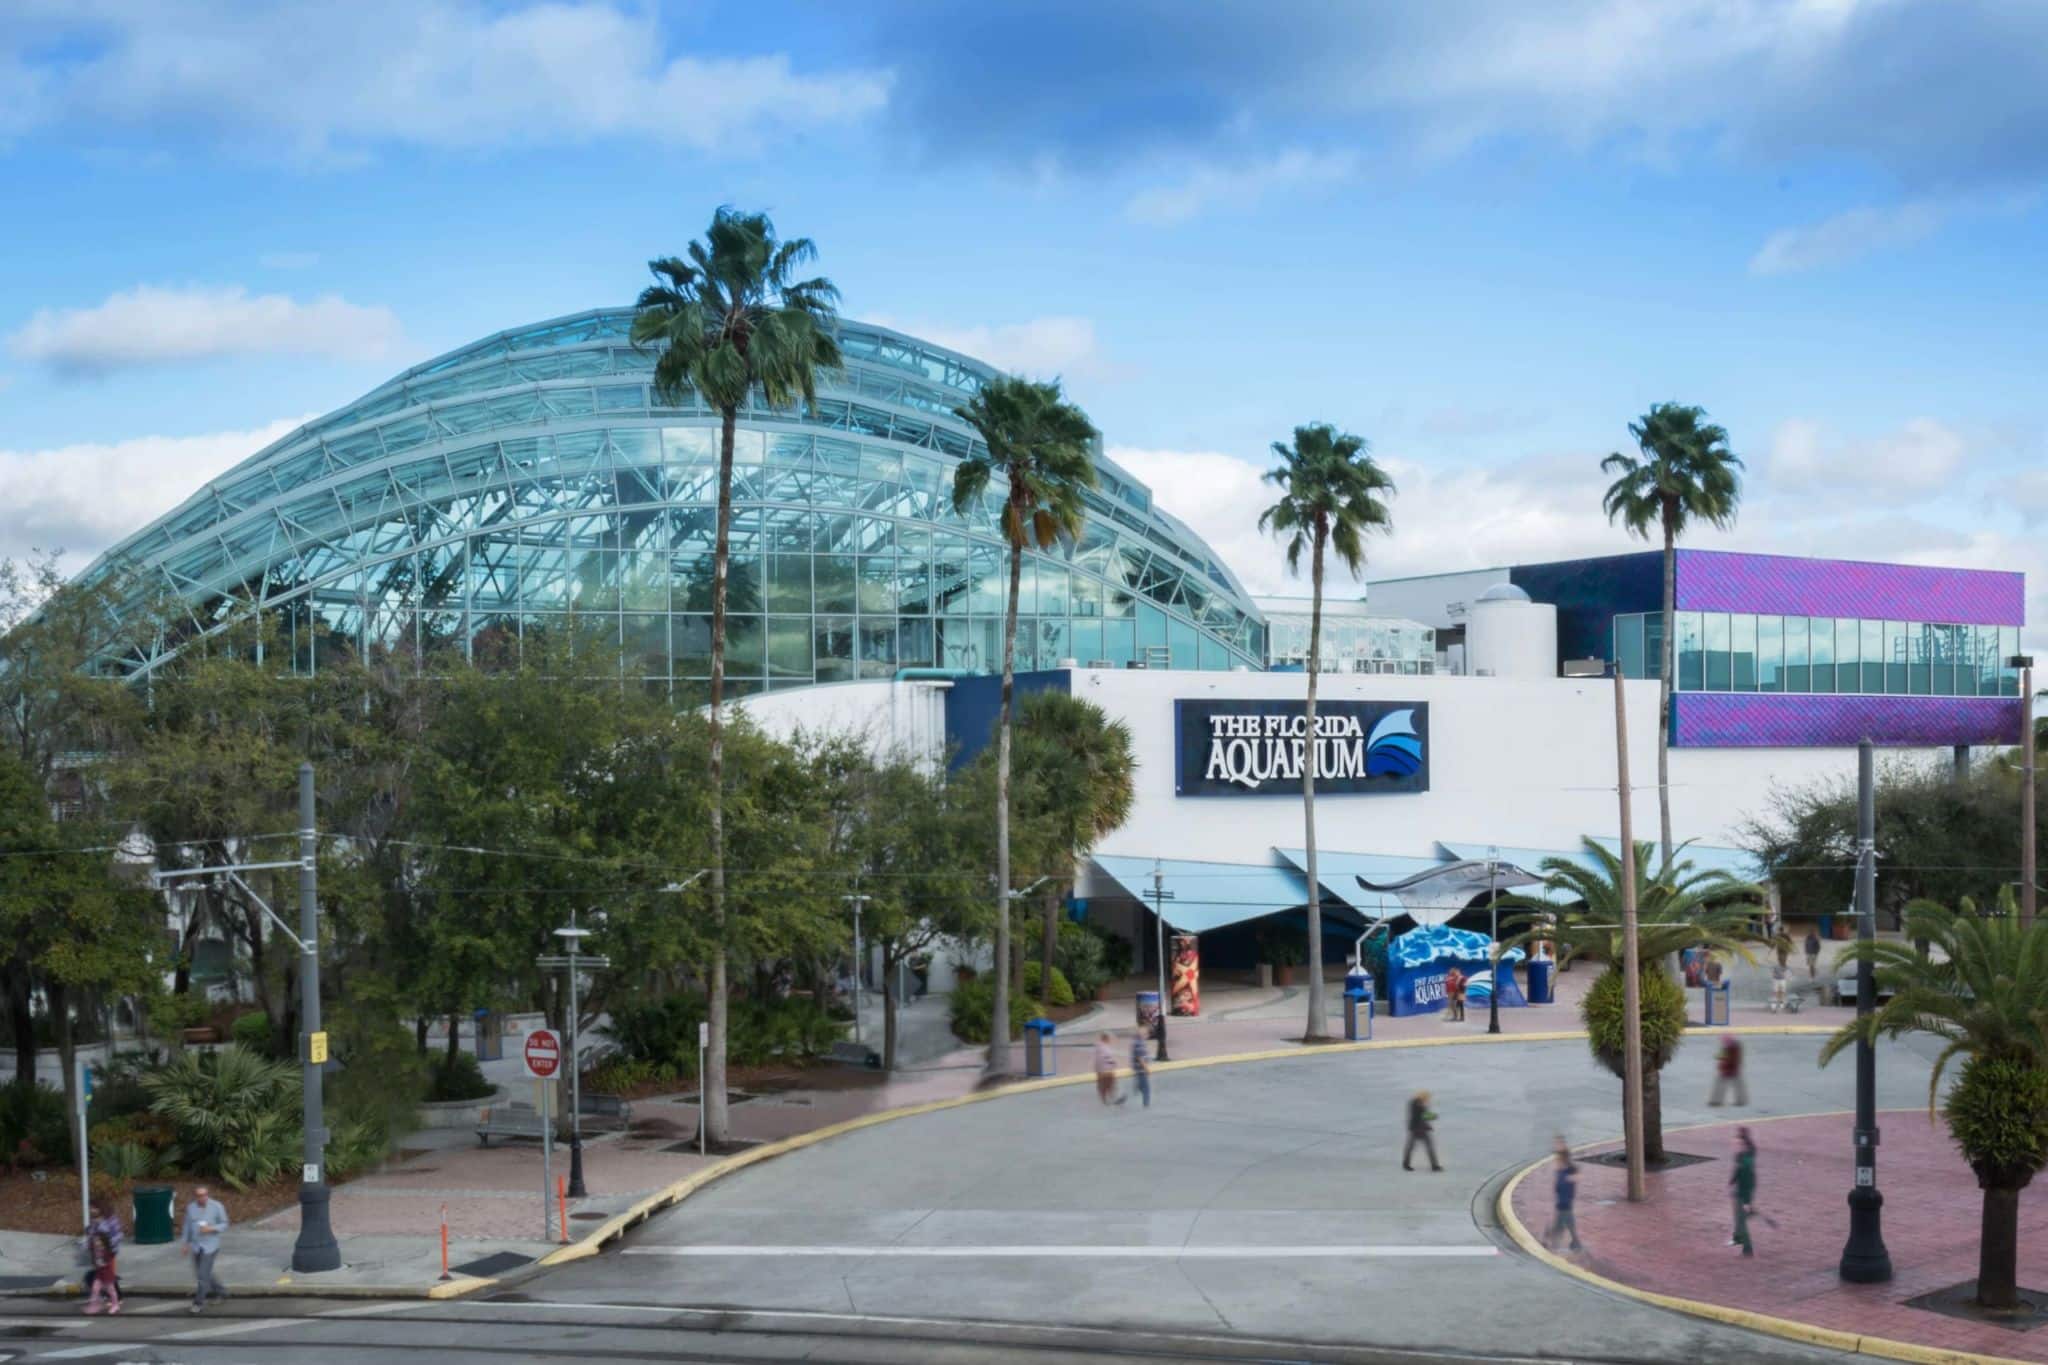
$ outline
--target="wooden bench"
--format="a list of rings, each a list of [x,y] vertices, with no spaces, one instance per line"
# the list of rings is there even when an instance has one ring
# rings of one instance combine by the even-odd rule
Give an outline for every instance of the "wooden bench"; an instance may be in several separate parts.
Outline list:
[[[544,1136],[546,1126],[538,1111],[529,1105],[513,1103],[505,1105],[494,1105],[483,1110],[481,1121],[476,1131],[482,1146],[488,1147],[492,1137],[528,1139],[538,1141]]]
[[[595,1121],[605,1127],[614,1127],[623,1130],[629,1126],[632,1109],[630,1104],[618,1096],[602,1094],[582,1093],[579,1098],[578,1113],[584,1128],[588,1129]]]

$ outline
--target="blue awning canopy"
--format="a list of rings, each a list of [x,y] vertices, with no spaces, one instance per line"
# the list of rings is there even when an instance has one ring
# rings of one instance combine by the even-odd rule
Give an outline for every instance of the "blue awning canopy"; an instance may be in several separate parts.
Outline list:
[[[1095,854],[1093,864],[1131,896],[1149,908],[1155,907],[1155,867],[1166,896],[1162,918],[1174,929],[1195,934],[1305,906],[1308,902],[1307,880],[1286,866],[1208,862]]]
[[[1318,849],[1318,877],[1326,894],[1343,902],[1371,921],[1407,912],[1401,900],[1390,893],[1369,892],[1360,887],[1358,878],[1377,883],[1394,882],[1447,865],[1442,859]],[[1306,850],[1282,848],[1274,851],[1303,874],[1305,883]]]

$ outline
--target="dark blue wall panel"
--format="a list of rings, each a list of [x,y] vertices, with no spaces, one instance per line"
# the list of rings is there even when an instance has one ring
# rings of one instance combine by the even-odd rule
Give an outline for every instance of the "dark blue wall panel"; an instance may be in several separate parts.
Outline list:
[[[1001,681],[999,674],[957,678],[945,695],[945,739],[951,756],[950,767],[956,769],[970,761],[993,741],[1000,711]],[[1015,691],[1017,698],[1039,691],[1071,692],[1069,669],[1018,672],[1015,676]]]
[[[1618,614],[1659,611],[1662,598],[1661,551],[1653,551],[1512,567],[1509,580],[1536,601],[1557,606],[1559,662],[1577,658],[1612,659],[1612,620]]]

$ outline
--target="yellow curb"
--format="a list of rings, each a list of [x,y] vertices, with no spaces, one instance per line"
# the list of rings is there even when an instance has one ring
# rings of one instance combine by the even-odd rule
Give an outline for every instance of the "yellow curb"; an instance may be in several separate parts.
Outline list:
[[[1756,1331],[1788,1340],[1859,1354],[1926,1365],[2031,1365],[2018,1359],[1928,1347],[1914,1343],[1823,1328],[1815,1325],[1707,1302],[1656,1293],[1607,1278],[1558,1256],[1532,1235],[1513,1209],[1513,1198],[1522,1181],[1551,1162],[1543,1157],[1523,1168],[1503,1188],[1497,1200],[1497,1215],[1513,1240],[1526,1253],[1558,1271],[1589,1284],[1658,1307]],[[1784,1119],[1837,1116],[1848,1111],[1831,1111],[1820,1115],[1781,1115],[1749,1121],[1755,1123]],[[1669,1131],[1690,1131],[1724,1124],[1697,1124]],[[1612,1139],[1583,1147],[1610,1145]]]

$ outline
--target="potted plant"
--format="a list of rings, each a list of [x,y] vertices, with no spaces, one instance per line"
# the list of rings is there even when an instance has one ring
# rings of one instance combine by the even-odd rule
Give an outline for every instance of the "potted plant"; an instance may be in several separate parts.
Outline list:
[[[1279,986],[1288,987],[1293,986],[1295,969],[1305,962],[1305,951],[1298,938],[1290,934],[1273,934],[1265,939],[1263,956],[1272,967],[1274,979]]]

